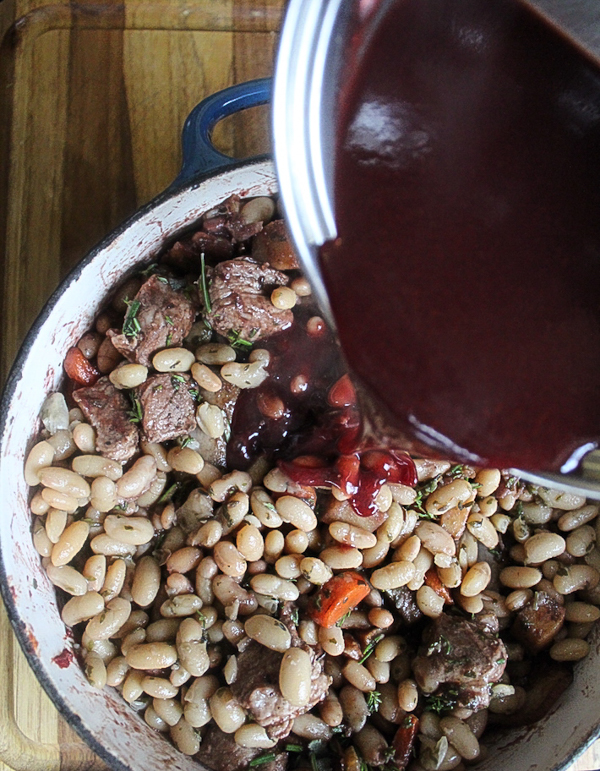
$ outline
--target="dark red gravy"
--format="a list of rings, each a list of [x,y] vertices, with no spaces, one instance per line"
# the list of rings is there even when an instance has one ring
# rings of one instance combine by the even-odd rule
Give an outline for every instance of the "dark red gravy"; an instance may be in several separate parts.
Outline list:
[[[322,250],[322,264],[342,345],[353,372],[386,410],[388,422],[440,454],[478,463],[537,469],[560,469],[579,447],[600,437],[600,69],[526,7],[512,0],[396,0],[372,30],[367,23],[357,33],[341,101],[335,180],[335,207],[339,239]]]

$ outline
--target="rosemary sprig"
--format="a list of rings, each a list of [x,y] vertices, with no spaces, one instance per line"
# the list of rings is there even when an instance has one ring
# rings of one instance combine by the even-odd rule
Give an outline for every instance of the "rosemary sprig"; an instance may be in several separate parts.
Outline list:
[[[382,640],[385,635],[383,634],[379,634],[366,646],[363,655],[359,661],[360,664],[362,664],[371,656],[374,651],[377,644]]]
[[[136,337],[142,329],[136,316],[141,306],[141,302],[137,300],[125,300],[127,307],[127,311],[124,320],[122,330],[123,334],[128,337]]]

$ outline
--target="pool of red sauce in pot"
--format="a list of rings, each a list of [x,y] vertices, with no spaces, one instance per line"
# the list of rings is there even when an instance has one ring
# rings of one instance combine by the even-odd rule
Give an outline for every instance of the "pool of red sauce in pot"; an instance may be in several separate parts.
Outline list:
[[[335,486],[348,495],[357,513],[366,517],[376,512],[376,498],[383,484],[388,481],[416,485],[415,465],[408,455],[400,451],[370,447],[362,439],[361,425],[354,389],[345,372],[345,366],[334,336],[325,324],[306,310],[297,310],[295,321],[290,329],[274,335],[259,345],[269,350],[271,358],[268,366],[269,378],[257,388],[241,391],[233,414],[230,439],[227,446],[227,466],[233,468],[244,469],[262,455],[277,459],[280,467],[297,484],[309,486]],[[275,403],[282,407],[275,418],[267,405]]]
[[[484,464],[548,470],[561,468],[579,447],[600,438],[600,68],[516,0],[404,0],[392,3],[367,41],[366,28],[358,30],[342,94],[335,178],[335,207],[339,239],[322,249],[322,266],[342,346],[351,368],[400,433],[425,442],[436,454]]]

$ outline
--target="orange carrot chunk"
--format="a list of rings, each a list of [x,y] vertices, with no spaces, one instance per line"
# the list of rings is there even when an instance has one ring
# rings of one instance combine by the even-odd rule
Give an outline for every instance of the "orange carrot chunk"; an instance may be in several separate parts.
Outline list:
[[[356,572],[347,571],[333,577],[318,590],[309,607],[309,611],[313,620],[322,627],[331,628],[347,613],[358,605],[370,592],[371,588],[364,576]]]
[[[70,379],[81,385],[92,385],[97,381],[100,376],[99,372],[94,366],[84,355],[78,347],[73,347],[68,350],[65,358],[64,365],[66,373]]]

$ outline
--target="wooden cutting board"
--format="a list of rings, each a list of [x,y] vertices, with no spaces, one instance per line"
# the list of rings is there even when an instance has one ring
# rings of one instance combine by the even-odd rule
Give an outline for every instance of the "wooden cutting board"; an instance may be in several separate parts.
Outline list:
[[[0,254],[2,263],[0,380],[4,380],[22,339],[48,296],[71,267],[105,234],[170,183],[180,167],[180,129],[189,111],[203,97],[233,83],[270,74],[283,0],[104,0],[100,2],[57,0],[3,0],[0,4]],[[105,768],[62,719],[35,679],[11,630],[4,608],[0,608],[0,771],[73,771]],[[254,114],[225,120],[214,135],[221,149],[240,158],[269,150],[267,109],[256,108]],[[600,745],[595,745],[569,771],[589,771],[600,768]]]

